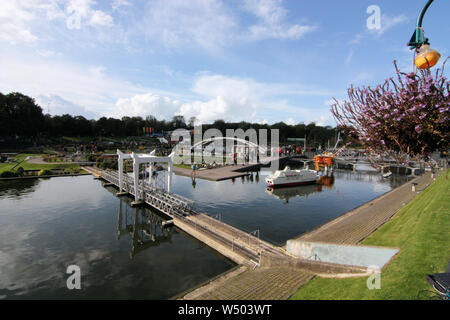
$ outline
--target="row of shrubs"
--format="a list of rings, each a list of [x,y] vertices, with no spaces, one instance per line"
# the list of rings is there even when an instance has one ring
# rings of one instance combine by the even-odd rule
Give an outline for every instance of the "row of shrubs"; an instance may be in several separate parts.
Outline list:
[[[16,173],[18,172],[9,171],[5,171],[0,174],[0,178],[5,178],[16,177],[20,176]]]
[[[46,162],[62,162],[61,158],[55,157],[49,157],[48,158],[44,158],[42,159]]]
[[[23,177],[21,176],[24,176],[24,169],[21,167],[20,167],[15,171],[5,171],[0,174],[0,178]],[[38,172],[38,176],[42,176],[51,175],[54,173],[50,170],[43,169]]]

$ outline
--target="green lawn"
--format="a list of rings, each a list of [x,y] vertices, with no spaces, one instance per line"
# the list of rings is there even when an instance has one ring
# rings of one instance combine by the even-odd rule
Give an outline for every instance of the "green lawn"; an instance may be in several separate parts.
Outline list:
[[[81,167],[77,164],[69,163],[64,164],[60,163],[38,164],[30,163],[26,161],[23,162],[13,169],[12,168],[19,162],[23,160],[28,156],[40,156],[40,154],[18,154],[15,158],[17,162],[15,163],[0,163],[0,174],[5,171],[14,171],[21,167],[25,170],[34,170],[49,169],[47,170],[56,169],[64,169],[75,168],[79,169]]]
[[[381,289],[368,290],[366,283],[367,278],[334,279],[315,278],[297,291],[290,299],[411,299],[417,299],[420,290],[433,290],[425,278],[429,274],[445,272],[450,256],[450,184],[447,170],[435,182],[403,208],[388,222],[360,244],[365,245],[396,247],[401,250],[390,263],[382,269],[381,278]],[[423,300],[427,298],[426,292],[421,292],[419,297]]]
[[[8,171],[12,170],[13,167],[16,166],[17,163],[23,160],[28,156],[38,156],[38,154],[19,154],[14,157],[14,158],[17,162],[11,163],[0,163],[0,173],[2,173],[4,171]],[[22,162],[20,165],[15,168],[16,169],[20,166],[22,166],[26,164],[25,162]]]

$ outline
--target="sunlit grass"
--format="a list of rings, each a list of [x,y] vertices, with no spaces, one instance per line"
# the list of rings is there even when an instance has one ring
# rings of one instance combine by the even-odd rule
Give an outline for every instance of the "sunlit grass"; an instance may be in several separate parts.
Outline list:
[[[56,169],[80,169],[80,165],[73,163],[59,163],[39,164],[31,163],[27,161],[23,161],[26,157],[31,156],[40,156],[40,154],[28,154],[22,153],[24,154],[17,154],[14,158],[17,162],[9,163],[0,163],[0,174],[5,171],[16,171],[20,166],[25,170],[38,170],[45,169],[49,170]],[[17,163],[22,162],[19,164]]]

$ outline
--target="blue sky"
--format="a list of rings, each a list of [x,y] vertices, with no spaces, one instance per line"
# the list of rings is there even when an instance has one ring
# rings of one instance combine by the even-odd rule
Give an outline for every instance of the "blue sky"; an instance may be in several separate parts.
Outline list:
[[[394,74],[393,59],[403,71],[412,71],[412,53],[406,46],[425,0],[347,0],[343,1],[327,0],[306,1],[302,0],[110,0],[1,0],[0,6],[0,93],[18,91],[34,97],[41,106],[52,114],[80,114],[90,118],[154,115],[159,119],[171,119],[173,115],[194,116],[201,122],[207,123],[219,119],[234,121],[303,123],[315,122],[322,125],[335,125],[328,106],[332,98],[345,99],[349,85],[375,85]],[[450,0],[435,0],[425,16],[423,27],[433,46],[445,57],[449,56],[448,45]],[[367,8],[372,5],[379,6],[381,15],[380,29],[369,30],[367,26]]]

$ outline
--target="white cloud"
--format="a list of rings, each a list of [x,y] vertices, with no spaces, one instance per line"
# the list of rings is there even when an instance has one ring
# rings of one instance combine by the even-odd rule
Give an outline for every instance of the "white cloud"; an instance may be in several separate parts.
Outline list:
[[[178,112],[177,113],[184,116],[186,119],[195,116],[200,123],[209,123],[218,119],[223,119],[226,121],[239,121],[243,119],[252,120],[255,116],[257,112],[257,107],[255,103],[245,99],[236,100],[229,97],[218,96],[207,101],[195,101],[182,104]]]
[[[314,121],[316,125],[321,126],[325,126],[330,124],[330,120],[331,118],[329,114],[329,113],[321,115],[318,117],[314,118],[313,123]]]
[[[291,117],[289,118],[285,121],[286,124],[291,125],[295,125],[296,121],[295,123],[295,120]]]
[[[83,21],[88,25],[98,27],[112,27],[114,18],[102,11],[93,9],[94,1],[90,0],[72,0],[68,1],[48,0],[2,0],[0,7],[0,41],[6,41],[13,45],[20,44],[31,44],[42,38],[49,39],[49,35],[39,35],[39,33],[43,33],[51,27],[46,21],[65,21],[68,28],[73,29],[80,29]]]
[[[196,79],[192,89],[193,92],[208,97],[215,97],[219,96],[232,97],[236,99],[247,98],[254,98],[268,92],[263,90],[266,85],[257,82],[252,79],[241,78],[224,76],[225,75],[201,75]]]
[[[6,41],[12,44],[21,43],[33,43],[39,38],[31,32],[28,25],[30,21],[34,20],[35,16],[23,7],[21,1],[9,0],[3,0],[0,6],[0,40]]]
[[[89,25],[96,26],[96,25],[101,26],[105,26],[109,27],[113,26],[113,18],[109,15],[99,10],[95,10],[92,14],[90,19],[89,21]]]
[[[300,120],[312,121],[321,116],[316,112],[312,113],[309,109],[293,105],[285,100],[281,100],[278,96],[286,93],[291,94],[298,94],[294,86],[285,84],[275,84],[258,82],[252,79],[202,74],[195,79],[191,90],[198,95],[199,99],[184,101],[174,100],[167,96],[157,95],[153,93],[141,94],[128,98],[121,99],[116,103],[117,115],[122,116],[127,114],[144,117],[151,114],[159,118],[171,119],[174,114],[182,115],[187,119],[194,116],[200,123],[210,123],[218,119],[223,119],[227,121],[239,121],[244,120],[261,122],[260,118],[269,117],[274,121],[283,121],[286,114],[293,115],[290,119],[291,124]],[[303,89],[301,95],[309,93]],[[319,93],[312,90],[314,95]]]
[[[267,0],[259,1],[249,0],[238,6],[237,10],[228,8],[228,1],[200,0],[173,0],[169,1],[163,0],[154,0],[147,7],[143,25],[140,21],[138,30],[146,35],[148,40],[155,41],[170,49],[196,45],[208,50],[212,50],[239,42],[257,41],[267,39],[296,40],[315,30],[316,26],[286,23],[288,12],[282,5],[282,1],[276,0]],[[242,13],[249,13],[255,17],[258,23],[249,25],[248,19],[244,19]]]
[[[38,50],[37,52],[40,56],[48,58],[51,57],[60,56],[63,54],[59,52],[56,52],[52,50],[40,49],[42,50]]]
[[[111,6],[114,10],[116,10],[121,7],[127,6],[131,6],[131,3],[129,1],[125,0],[114,0],[114,1]]]
[[[83,21],[87,21],[87,24],[91,26],[105,26],[109,27],[113,26],[113,17],[99,10],[95,10],[91,7],[96,3],[91,0],[70,0],[65,9],[66,15],[66,24],[67,28],[72,29],[80,29]]]
[[[294,99],[307,95],[331,96],[330,92],[319,90],[315,88],[296,84],[259,82],[251,78],[232,77],[218,74],[201,73],[193,79],[189,95],[183,95],[147,87],[142,87],[115,76],[103,65],[81,65],[67,62],[62,59],[47,59],[59,54],[51,50],[42,49],[37,51],[39,55],[28,53],[3,55],[0,61],[0,92],[5,93],[16,91],[38,98],[44,103],[43,108],[50,101],[52,114],[63,113],[80,114],[86,117],[105,116],[121,117],[126,115],[133,116],[142,116],[153,115],[160,119],[170,119],[176,114],[181,114],[187,119],[194,115],[200,121],[206,123],[219,119],[230,121],[259,121],[259,119],[270,119],[275,122],[291,117],[296,121],[311,121],[320,115],[285,99],[290,97]]]
[[[173,0],[169,1],[163,0],[157,0],[149,3],[144,18],[144,22],[139,22],[141,32],[145,34],[147,38],[161,43],[166,47],[171,48],[195,44],[207,49],[212,47],[226,45],[232,40],[232,35],[237,23],[234,17],[219,1],[205,0]]]
[[[11,0],[3,0],[1,5],[0,8],[0,17],[3,19],[8,19],[22,21],[28,21],[34,19],[34,15],[24,9],[24,7],[21,1]]]
[[[402,14],[395,16],[390,16],[383,14],[381,17],[381,28],[379,29],[373,29],[369,30],[369,32],[373,32],[379,34],[377,35],[381,35],[384,33],[388,30],[399,24],[404,23],[408,21],[408,18],[403,14]]]
[[[28,30],[27,30],[22,26],[12,23],[6,23],[2,22],[0,26],[0,40],[4,40],[12,44],[21,43],[31,43],[35,42],[38,38],[34,35]]]
[[[199,123],[208,123],[218,119],[224,119],[228,121],[237,121],[242,119],[242,112],[244,109],[247,117],[253,117],[254,113],[248,113],[253,108],[245,99],[238,101],[220,96],[207,100],[197,100],[183,103],[178,100],[171,99],[170,97],[160,95],[149,92],[149,93],[136,95],[129,98],[121,98],[116,103],[116,110],[114,115],[118,117],[127,116],[140,116],[145,117],[148,115],[152,115],[159,119],[164,119],[169,120],[175,115],[181,115],[188,119],[194,115]]]
[[[316,30],[316,27],[311,25],[289,24],[285,22],[288,12],[282,5],[282,0],[246,0],[243,7],[247,11],[251,13],[260,19],[260,23],[249,27],[250,39],[257,40],[267,39],[268,38],[298,40],[306,34]]]
[[[351,48],[350,49],[346,59],[346,65],[350,65],[354,54],[355,49],[353,47]]]
[[[273,25],[278,23],[287,15],[287,10],[283,8],[281,4],[283,2],[280,0],[244,0],[244,8],[255,15],[262,19],[265,23]]]
[[[106,74],[104,67],[88,67],[57,60],[42,58],[38,56],[15,56],[3,56],[0,60],[0,92],[4,93],[13,92],[20,92],[35,97],[42,95],[54,95],[73,102],[89,111],[104,115],[107,115],[114,111],[114,104],[120,97],[127,97],[146,92],[153,89],[149,88],[142,88],[112,75]]]
[[[103,66],[90,66],[88,69],[91,74],[95,77],[100,78],[100,77],[104,77],[105,75],[106,68]]]
[[[88,119],[98,118],[99,116],[98,114],[70,101],[67,100],[57,95],[51,94],[46,95],[40,95],[36,97],[36,101],[38,105],[42,106],[44,114],[49,112],[52,115],[57,115],[70,114],[74,116],[82,115]]]
[[[192,88],[193,92],[209,97],[222,96],[230,96],[238,98],[261,99],[265,99],[269,97],[290,95],[295,96],[317,96],[330,95],[333,93],[328,90],[320,89],[310,85],[305,85],[285,83],[270,83],[258,82],[253,79],[249,78],[233,77],[221,75],[210,75],[205,73],[197,77]]]
[[[152,115],[159,119],[171,119],[177,111],[180,105],[180,102],[163,96],[151,93],[144,94],[139,94],[129,98],[121,98],[116,103],[117,110],[116,113],[119,117],[126,116],[143,116]]]

